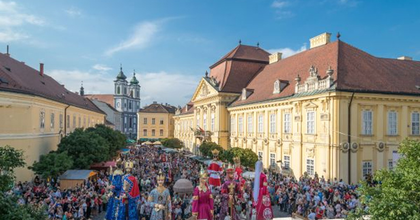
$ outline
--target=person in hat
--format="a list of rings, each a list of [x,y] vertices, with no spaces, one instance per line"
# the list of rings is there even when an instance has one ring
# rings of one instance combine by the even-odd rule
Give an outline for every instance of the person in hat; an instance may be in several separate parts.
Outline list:
[[[219,151],[216,149],[214,149],[213,151],[212,149],[213,159],[209,165],[208,168],[208,172],[210,176],[209,179],[209,184],[211,189],[214,187],[220,187],[221,185],[220,175],[223,173],[222,162],[218,160]]]
[[[255,169],[255,177],[253,193],[253,204],[255,211],[256,209],[255,215],[256,213],[256,220],[266,220],[273,219],[273,213],[271,205],[271,201],[269,192],[267,188],[268,184],[266,175],[263,171],[263,165],[260,157],[260,160],[256,162]]]
[[[117,220],[138,220],[137,203],[140,197],[140,191],[139,191],[137,178],[131,174],[135,164],[131,161],[126,161],[125,166],[126,173],[123,177],[123,190],[121,193],[119,207]]]
[[[151,215],[150,220],[170,220],[171,218],[171,209],[172,211],[171,202],[171,198],[170,193],[168,189],[164,187],[165,176],[161,173],[163,172],[161,170],[157,178],[158,186],[150,192],[148,200],[149,202],[149,206],[152,207],[152,211]]]
[[[241,193],[240,189],[240,185],[234,179],[234,168],[230,163],[227,169],[226,168],[226,173],[227,175],[225,181],[221,187],[221,201],[220,220],[225,220],[225,216],[230,216],[230,219],[234,220],[238,220],[239,216],[236,211],[235,206],[237,198],[239,198]]]
[[[194,215],[197,220],[213,220],[214,210],[214,202],[213,197],[209,188],[207,184],[208,176],[206,172],[203,168],[201,168],[200,175],[200,181],[199,185],[194,189],[193,197],[192,210],[193,217]]]
[[[107,220],[112,220],[116,218],[117,212],[118,202],[116,198],[119,196],[122,190],[123,184],[123,179],[122,162],[120,158],[119,158],[116,163],[117,164],[117,168],[114,172],[111,165],[110,170],[110,175],[109,179],[112,184],[111,188],[111,192],[108,194],[109,200],[108,198],[108,203],[107,210],[105,218]]]

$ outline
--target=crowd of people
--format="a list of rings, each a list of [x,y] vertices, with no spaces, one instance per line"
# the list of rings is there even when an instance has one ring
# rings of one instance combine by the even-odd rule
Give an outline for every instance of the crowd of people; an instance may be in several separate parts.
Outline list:
[[[170,211],[171,219],[187,219],[192,217],[194,213],[193,209],[194,197],[193,193],[181,194],[174,191],[173,186],[178,179],[189,179],[194,186],[199,186],[202,168],[207,169],[207,165],[186,156],[185,152],[167,153],[159,148],[148,146],[136,147],[132,146],[127,154],[121,155],[120,161],[134,161],[134,166],[131,172],[137,179],[140,195],[136,205],[139,219],[149,220],[154,208],[150,204],[149,200],[152,190],[158,186],[158,178],[159,171],[164,177],[165,187],[169,190],[171,201]],[[267,177],[267,193],[270,197],[271,203],[277,209],[282,212],[299,215],[308,219],[339,218],[345,218],[348,213],[360,205],[356,185],[349,185],[337,180],[327,180],[317,174],[313,177],[303,176],[298,179],[279,173],[268,172]],[[19,195],[19,204],[30,204],[41,209],[45,209],[49,219],[89,219],[98,214],[106,211],[112,190],[112,183],[110,179],[111,174],[104,170],[98,173],[97,178],[88,181],[71,189],[61,189],[59,184],[52,181],[40,180],[37,176],[33,182],[17,183],[15,187],[7,193]],[[252,198],[255,190],[252,179],[240,179],[240,193],[233,194],[236,217],[229,217],[235,219],[251,219],[253,203]],[[223,187],[212,187],[214,213],[212,213],[214,219],[224,219],[221,215],[224,208]],[[220,174],[220,180],[230,179],[223,170]]]

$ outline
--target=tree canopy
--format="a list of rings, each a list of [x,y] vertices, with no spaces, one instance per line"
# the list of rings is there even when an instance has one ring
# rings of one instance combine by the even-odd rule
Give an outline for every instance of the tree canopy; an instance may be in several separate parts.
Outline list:
[[[420,219],[420,146],[420,142],[413,140],[406,140],[401,143],[398,152],[402,155],[393,171],[385,169],[376,171],[371,182],[362,181],[359,191],[361,195],[361,200],[362,206],[356,212],[351,214],[350,219],[362,219],[362,215],[370,215],[372,220],[387,220]]]
[[[123,149],[126,145],[126,136],[120,132],[119,131],[115,131],[112,129],[102,124],[98,124],[94,127],[86,129],[86,132],[92,132],[99,135],[100,136],[105,139],[108,143],[108,150],[109,158],[112,158],[116,156],[118,150]]]
[[[182,142],[182,141],[177,138],[166,138],[162,140],[161,141],[162,145],[169,148],[179,149],[184,147],[184,146]]]
[[[37,174],[41,176],[45,179],[50,178],[56,179],[56,178],[67,170],[72,168],[73,166],[73,161],[68,155],[66,151],[61,153],[55,152],[53,151],[46,155],[42,155],[39,162],[35,162],[32,167],[28,167],[31,169]]]
[[[217,149],[219,151],[219,155],[221,155],[223,153],[224,149],[219,145],[213,142],[209,142],[205,141],[200,145],[199,149],[202,155],[202,156],[209,157],[213,157],[212,153],[211,151],[215,150],[213,149]]]
[[[250,149],[245,149],[236,147],[234,148],[230,148],[227,150],[223,152],[222,156],[223,160],[226,160],[227,162],[234,163],[233,158],[235,157],[239,157],[241,161],[241,165],[245,166],[246,167],[254,168],[255,166],[256,161],[257,163],[258,158],[257,154]]]
[[[35,208],[35,207],[31,205],[25,204],[24,205],[18,204],[17,197],[13,196],[9,196],[1,192],[0,193],[0,219],[17,220],[34,220],[47,219],[44,208]]]
[[[0,147],[0,191],[3,192],[9,190],[13,183],[15,179],[15,176],[13,170],[16,168],[20,167],[24,167],[26,164],[23,158],[23,151],[19,150],[17,150],[7,145],[3,147]]]
[[[70,135],[63,138],[58,146],[58,153],[67,152],[68,156],[73,160],[73,168],[78,169],[88,169],[91,164],[100,162],[105,161],[111,159],[108,141],[99,135],[95,132],[89,131],[87,132],[82,129],[75,129]]]

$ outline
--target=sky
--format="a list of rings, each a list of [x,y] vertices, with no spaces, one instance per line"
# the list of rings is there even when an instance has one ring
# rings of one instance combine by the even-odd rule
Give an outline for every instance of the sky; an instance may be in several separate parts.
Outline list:
[[[257,45],[270,52],[280,51],[286,57],[305,50],[309,48],[309,39],[324,32],[332,33],[332,42],[339,31],[341,35],[341,40],[378,57],[396,58],[400,56],[411,56],[415,60],[420,60],[420,1],[360,0],[190,0],[164,0],[152,1],[128,0],[122,1],[112,0],[79,0],[65,1],[43,0],[22,0],[16,1],[0,0],[0,52],[6,53],[6,45],[10,45],[10,54],[14,58],[38,70],[40,61],[45,64],[45,72],[64,85],[70,91],[78,91],[82,81],[87,94],[112,94],[114,81],[121,65],[126,76],[131,80],[134,70],[141,86],[142,107],[154,101],[182,106],[190,100],[200,80],[212,64],[238,45],[239,39],[245,45]]]

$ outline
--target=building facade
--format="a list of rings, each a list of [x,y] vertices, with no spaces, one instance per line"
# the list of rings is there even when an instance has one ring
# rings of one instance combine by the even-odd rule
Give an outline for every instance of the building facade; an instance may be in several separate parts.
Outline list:
[[[215,125],[226,128],[229,137],[226,142],[219,142],[224,148],[235,147],[248,148],[261,155],[265,166],[280,166],[297,177],[307,173],[311,175],[317,174],[326,178],[335,178],[354,183],[361,179],[366,174],[382,168],[392,168],[394,164],[393,158],[401,141],[406,138],[419,139],[420,87],[420,62],[404,57],[397,59],[378,58],[339,40],[331,43],[330,34],[326,33],[310,39],[311,49],[281,60],[281,54],[277,53],[267,56],[268,63],[251,78],[234,97],[230,102],[228,97],[223,97],[227,104],[218,101],[227,113],[219,118],[216,113]],[[175,136],[181,136],[187,131],[178,125],[188,114],[180,111],[175,117],[176,125]],[[200,112],[200,117],[193,116],[201,125],[210,123],[208,117],[202,117]],[[200,82],[198,87],[202,86],[203,81],[214,78],[218,84],[217,75],[211,67],[210,76]],[[197,112],[196,100],[193,96],[192,108]],[[193,137],[194,144],[199,144],[201,138]],[[207,87],[220,94],[219,87]]]
[[[138,112],[138,132],[137,136],[140,139],[149,139],[170,138],[174,138],[174,122],[173,117],[177,108],[168,104],[158,104],[157,102],[153,102],[153,104],[145,107]]]
[[[116,78],[114,82],[114,106],[116,110],[122,113],[122,131],[128,138],[133,139],[137,139],[137,113],[140,109],[140,87],[138,79],[137,81],[134,71],[132,79],[128,82],[122,70],[122,67],[120,67],[120,71]]]
[[[0,146],[8,145],[19,150],[23,150],[26,166],[31,166],[35,161],[39,161],[40,156],[56,149],[62,137],[69,134],[77,128],[85,128],[94,126],[97,124],[103,124],[105,119],[105,113],[96,107],[90,100],[68,90],[62,85],[44,73],[42,63],[39,71],[25,65],[24,63],[11,58],[9,54],[0,54]],[[30,180],[34,177],[33,172],[26,168],[16,168],[17,180],[22,181]]]
[[[122,113],[118,111],[113,107],[109,104],[105,102],[100,101],[96,99],[91,99],[92,102],[100,109],[104,112],[106,113],[106,119],[105,124],[115,130],[121,131],[122,127]]]

